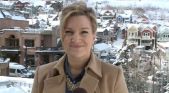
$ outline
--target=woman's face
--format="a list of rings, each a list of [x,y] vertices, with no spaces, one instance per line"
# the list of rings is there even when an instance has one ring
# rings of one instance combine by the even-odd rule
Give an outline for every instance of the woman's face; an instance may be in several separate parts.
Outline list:
[[[94,42],[95,37],[95,33],[93,33],[90,20],[89,21],[88,17],[81,15],[83,16],[73,16],[68,19],[66,25],[64,29],[64,31],[62,31],[62,39],[63,39],[62,41],[64,49],[67,55],[73,57],[79,58],[83,57],[87,57],[90,56],[91,50],[91,48]]]

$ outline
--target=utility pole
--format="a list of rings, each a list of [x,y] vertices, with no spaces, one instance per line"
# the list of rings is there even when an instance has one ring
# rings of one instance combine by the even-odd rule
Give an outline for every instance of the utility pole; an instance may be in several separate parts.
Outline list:
[[[96,15],[98,14],[98,4],[102,4],[97,1],[96,2],[96,7],[95,5]]]

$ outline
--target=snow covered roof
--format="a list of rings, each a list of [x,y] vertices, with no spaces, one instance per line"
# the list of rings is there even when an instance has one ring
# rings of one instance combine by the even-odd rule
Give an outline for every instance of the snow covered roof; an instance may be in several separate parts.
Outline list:
[[[7,11],[1,11],[3,12],[5,16],[7,16],[11,17],[11,14]]]
[[[98,43],[100,44],[95,44],[94,47],[94,51],[101,51],[111,49],[111,46],[109,44],[103,43]]]
[[[60,21],[51,21],[51,26],[54,26],[52,27],[60,25]]]
[[[155,31],[153,28],[156,26],[152,24],[141,24],[139,28],[140,30],[141,31],[146,30],[146,29],[151,31]]]
[[[104,32],[105,28],[97,28],[97,32]]]
[[[100,14],[103,15],[114,15],[115,13],[114,14],[113,10],[102,10]]]
[[[145,18],[138,18],[135,20],[139,23],[149,23],[149,20]]]
[[[4,18],[4,17],[0,11],[0,18]]]
[[[158,42],[159,45],[165,48],[169,48],[169,42]]]
[[[2,12],[4,13],[5,17],[13,19],[14,20],[26,20],[24,16],[22,15],[11,14],[10,12],[3,10]],[[3,15],[0,13],[0,14],[0,19]],[[3,17],[3,18],[4,18],[4,17]]]
[[[130,18],[131,14],[118,14],[117,17],[120,16],[124,18]]]
[[[128,26],[128,31],[136,31],[137,33],[139,25],[137,24],[130,24],[126,26]]]
[[[98,19],[97,17],[97,23],[101,23],[101,19]]]
[[[27,0],[28,2],[31,2],[34,6],[42,6],[45,7],[46,6],[46,1],[40,1],[40,0],[36,0],[35,2],[34,0]],[[26,0],[25,0],[26,1]]]
[[[15,20],[26,20],[24,16],[22,16],[12,15],[12,19]]]
[[[163,26],[161,26],[158,31],[159,34],[165,33],[169,33],[169,27]]]
[[[1,1],[0,3],[4,5],[12,6],[14,2],[17,2],[15,1]]]
[[[27,19],[25,20],[29,21],[29,25],[34,25],[36,23],[37,19]]]
[[[125,14],[127,14],[131,15],[132,14],[132,10],[124,10]]]

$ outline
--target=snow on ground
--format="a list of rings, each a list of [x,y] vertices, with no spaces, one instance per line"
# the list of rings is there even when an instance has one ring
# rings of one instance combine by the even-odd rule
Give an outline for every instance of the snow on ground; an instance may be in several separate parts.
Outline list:
[[[32,86],[33,82],[33,79],[25,78],[14,77],[0,76],[0,93],[31,93]]]
[[[124,40],[125,39],[118,38],[117,40],[113,42],[112,46],[116,48],[118,49],[116,50],[120,50],[122,47]]]

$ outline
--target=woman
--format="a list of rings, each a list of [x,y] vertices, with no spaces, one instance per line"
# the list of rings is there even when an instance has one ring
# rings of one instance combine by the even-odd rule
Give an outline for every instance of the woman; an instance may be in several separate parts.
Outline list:
[[[96,58],[91,49],[94,43],[94,42],[96,35],[97,24],[96,21],[96,16],[93,10],[85,5],[85,3],[79,2],[74,4],[73,4],[63,9],[60,20],[60,26],[61,38],[64,50],[65,50],[65,55],[57,61],[56,62],[52,62],[48,64],[37,67],[36,73],[33,86],[32,93],[71,93],[78,88],[82,89],[83,90],[87,92],[85,93],[128,93],[127,87],[125,81],[122,70],[119,68],[115,66],[105,63],[101,62],[100,60]]]

